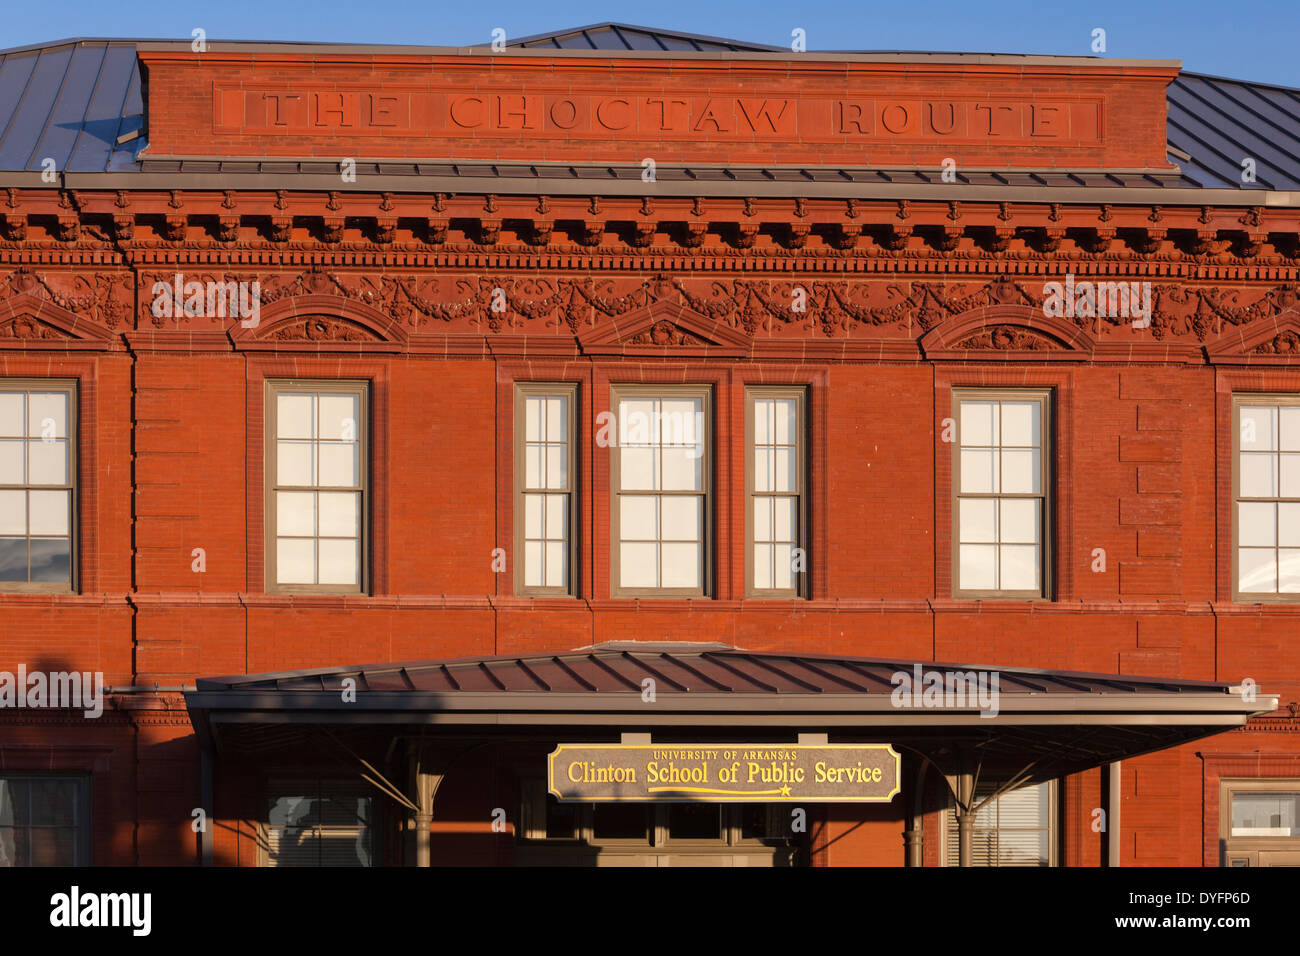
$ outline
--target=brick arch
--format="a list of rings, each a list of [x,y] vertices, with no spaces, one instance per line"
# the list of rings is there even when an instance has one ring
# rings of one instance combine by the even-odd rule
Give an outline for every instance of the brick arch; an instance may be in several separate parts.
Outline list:
[[[1047,316],[1039,309],[1024,305],[1000,304],[971,310],[941,323],[920,337],[919,344],[926,357],[932,359],[1001,359],[1047,361],[1086,361],[1092,358],[1096,345],[1094,337],[1082,328],[1056,317]]]
[[[366,304],[337,295],[314,293],[283,298],[260,308],[259,325],[247,328],[238,320],[230,329],[230,338],[236,349],[341,349],[389,352],[406,351],[409,336],[397,320]],[[298,328],[307,321],[324,334],[313,335]]]

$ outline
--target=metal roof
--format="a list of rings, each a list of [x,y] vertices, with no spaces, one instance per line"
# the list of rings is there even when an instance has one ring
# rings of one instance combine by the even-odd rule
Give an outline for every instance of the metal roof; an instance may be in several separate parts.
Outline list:
[[[945,672],[997,671],[1003,694],[1053,695],[1112,695],[1132,701],[1138,697],[1195,694],[1229,698],[1237,710],[1237,696],[1228,683],[918,661],[749,651],[721,644],[617,642],[562,653],[465,658],[206,678],[195,681],[197,692],[338,692],[347,678],[354,679],[358,693],[394,692],[405,695],[478,693],[540,695],[555,694],[600,695],[641,691],[645,678],[655,679],[660,694],[699,695],[889,695],[897,684],[890,677],[901,670],[912,673],[914,667]]]
[[[720,644],[620,642],[564,652],[381,664],[199,679],[185,697],[193,725],[206,747],[245,749],[303,745],[319,728],[377,732],[385,740],[408,729],[446,736],[520,734],[539,739],[604,739],[635,730],[651,733],[656,742],[737,736],[780,739],[801,732],[836,733],[836,740],[886,740],[914,750],[945,766],[955,758],[954,740],[977,741],[981,752],[994,759],[1030,763],[1030,780],[1046,779],[1220,733],[1278,708],[1278,696],[1262,694],[1250,700],[1228,683],[823,655],[748,651]],[[894,700],[898,671],[914,676],[919,668],[924,685],[938,671],[951,698],[939,706],[916,697],[913,704]],[[985,700],[978,701],[958,673],[983,672]],[[652,698],[644,696],[646,678],[654,681]],[[959,686],[971,697],[956,698]]]
[[[145,141],[140,75],[135,50],[144,39],[78,39],[0,51],[0,172],[40,172],[47,157],[59,172],[187,174],[193,172],[261,171],[258,161],[201,160],[182,164],[166,158],[137,162]],[[1224,188],[1238,190],[1300,190],[1300,90],[1184,72],[1168,87],[1168,139],[1171,159],[1183,172],[1173,175],[1048,172],[1009,173],[969,171],[962,176],[967,184],[1001,188]],[[514,49],[659,53],[778,52],[785,48],[618,23],[605,23],[513,40]],[[928,171],[818,169],[787,172],[774,169],[660,168],[659,179],[699,185],[755,178],[778,186],[787,174],[793,183],[824,182],[847,185],[932,185],[936,175]],[[464,179],[497,178],[522,187],[528,179],[582,182],[585,188],[622,179],[622,173],[608,167],[574,165],[552,169],[515,164],[456,163],[446,159],[429,163],[381,163],[399,176]],[[276,175],[309,173],[284,160],[271,160]],[[1255,160],[1256,181],[1243,182],[1243,159]],[[295,44],[303,49],[326,48],[330,44]]]

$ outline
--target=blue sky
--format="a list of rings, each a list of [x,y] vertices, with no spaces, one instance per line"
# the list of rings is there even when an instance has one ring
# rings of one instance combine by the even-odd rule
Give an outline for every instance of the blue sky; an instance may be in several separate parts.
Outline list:
[[[1061,3],[1056,0],[991,0],[987,2],[840,0],[800,0],[796,3],[755,0],[658,0],[638,3],[567,0],[442,4],[425,0],[226,0],[198,3],[181,0],[8,0],[0,26],[0,48],[75,36],[189,37],[195,26],[205,29],[209,38],[457,45],[490,42],[492,28],[502,27],[509,38],[610,20],[776,44],[788,44],[793,28],[806,30],[809,49],[957,50],[962,51],[1089,55],[1094,28],[1106,30],[1106,57],[1181,59],[1187,70],[1300,87],[1300,0],[1135,0]]]

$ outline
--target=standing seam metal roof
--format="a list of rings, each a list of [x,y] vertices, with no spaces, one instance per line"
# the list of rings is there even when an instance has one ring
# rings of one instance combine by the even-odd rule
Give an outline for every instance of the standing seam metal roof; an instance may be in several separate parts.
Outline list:
[[[144,39],[78,39],[0,51],[0,172],[41,171],[44,160],[53,159],[57,171],[79,173],[138,171],[138,157],[145,144],[142,90],[135,45]],[[1184,72],[1168,88],[1168,139],[1171,161],[1182,167],[1183,177],[1168,184],[1193,187],[1300,191],[1300,90]],[[766,52],[785,48],[615,23],[605,23],[514,40],[509,46],[530,49],[714,52]],[[1243,181],[1243,159],[1255,161],[1255,182]],[[1131,185],[1151,186],[1142,180]]]

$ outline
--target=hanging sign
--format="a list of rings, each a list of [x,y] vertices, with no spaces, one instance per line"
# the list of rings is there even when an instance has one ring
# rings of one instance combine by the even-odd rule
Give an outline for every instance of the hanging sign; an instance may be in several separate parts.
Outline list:
[[[900,755],[888,744],[803,745],[797,744],[722,744],[580,745],[561,744],[549,757],[549,791],[563,802],[701,802],[724,803],[749,802],[889,802],[900,790]]]

